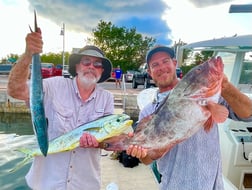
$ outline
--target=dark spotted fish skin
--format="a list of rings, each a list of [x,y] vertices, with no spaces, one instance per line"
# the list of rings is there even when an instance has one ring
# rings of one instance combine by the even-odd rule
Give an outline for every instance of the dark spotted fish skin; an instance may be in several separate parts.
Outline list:
[[[122,138],[121,140],[117,139],[117,142],[113,139],[107,142],[109,146],[108,150],[124,150],[128,148],[128,146],[132,144],[139,145],[145,148],[158,148],[166,146],[170,144],[176,144],[190,137],[203,127],[206,122],[211,116],[210,111],[206,107],[207,103],[209,100],[217,102],[220,96],[222,79],[223,79],[223,67],[224,67],[221,57],[213,58],[195,67],[185,75],[164,101],[162,106],[154,113],[146,118],[144,118],[140,121],[132,138]]]

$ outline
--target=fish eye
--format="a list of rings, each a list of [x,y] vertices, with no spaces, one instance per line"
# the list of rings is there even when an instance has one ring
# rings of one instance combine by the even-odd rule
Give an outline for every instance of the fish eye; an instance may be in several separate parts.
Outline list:
[[[195,70],[196,73],[200,73],[202,70],[202,68],[200,67]]]

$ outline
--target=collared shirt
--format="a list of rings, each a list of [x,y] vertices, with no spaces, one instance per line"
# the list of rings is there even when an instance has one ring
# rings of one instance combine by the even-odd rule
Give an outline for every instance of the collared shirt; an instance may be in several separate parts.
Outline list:
[[[68,79],[61,77],[48,78],[50,79],[43,80],[45,114],[48,119],[48,134],[50,140],[55,138],[83,124],[94,120],[102,116],[112,114],[114,111],[114,104],[113,95],[109,92],[97,86],[87,101],[82,101],[77,87],[76,78],[72,79]],[[101,186],[100,161],[100,149],[96,148],[77,148],[73,150],[55,154],[47,155],[47,157],[39,156],[35,157],[31,167],[26,177],[27,183],[32,189],[37,190],[99,190]]]
[[[222,174],[222,168],[220,148],[218,129],[217,124],[214,124],[213,128],[209,132],[205,132],[203,126],[198,132],[188,139],[176,145],[167,153],[164,156],[157,160],[158,169],[162,176],[160,186],[160,190],[179,190],[183,189],[190,190],[224,190]],[[149,104],[141,111],[139,116],[139,120],[153,113],[162,103],[162,99],[164,99],[164,96],[158,94],[156,100]],[[247,119],[242,119],[236,116],[235,114],[224,99],[220,96],[219,103],[225,106],[229,111],[229,118],[234,120],[245,121],[252,121],[252,116]]]

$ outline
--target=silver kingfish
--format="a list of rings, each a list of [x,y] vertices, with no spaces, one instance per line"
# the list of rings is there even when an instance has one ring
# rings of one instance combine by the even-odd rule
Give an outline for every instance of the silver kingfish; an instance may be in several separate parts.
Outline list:
[[[37,141],[41,151],[45,157],[47,155],[48,147],[48,132],[47,134],[48,124],[45,115],[43,97],[43,88],[42,81],[41,66],[40,55],[35,53],[32,57],[31,71],[30,88],[30,106],[32,122],[33,127],[35,135],[36,135]],[[40,32],[40,31],[37,25],[36,12],[34,11],[35,32]],[[30,27],[31,33],[32,31]]]

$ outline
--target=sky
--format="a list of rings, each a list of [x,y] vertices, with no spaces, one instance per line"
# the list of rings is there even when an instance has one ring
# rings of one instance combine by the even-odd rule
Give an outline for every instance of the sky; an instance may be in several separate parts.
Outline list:
[[[56,53],[62,52],[63,48],[63,36],[59,34],[64,22],[65,26],[65,51],[71,52],[72,48],[80,48],[85,46],[87,37],[91,35],[92,29],[96,28],[100,20],[111,22],[117,27],[136,28],[137,33],[157,39],[157,44],[172,45],[180,40],[186,43],[189,43],[216,38],[227,37],[235,35],[244,35],[252,33],[252,13],[229,13],[229,8],[231,4],[252,4],[252,0],[154,0],[139,0],[135,1],[115,0],[32,0],[0,0],[0,35],[0,60],[8,55],[13,54],[21,55],[25,49],[25,38],[29,30],[29,25],[34,28],[34,17],[33,13],[36,9],[38,24],[42,31],[44,45],[43,49],[43,53],[53,52]]]

